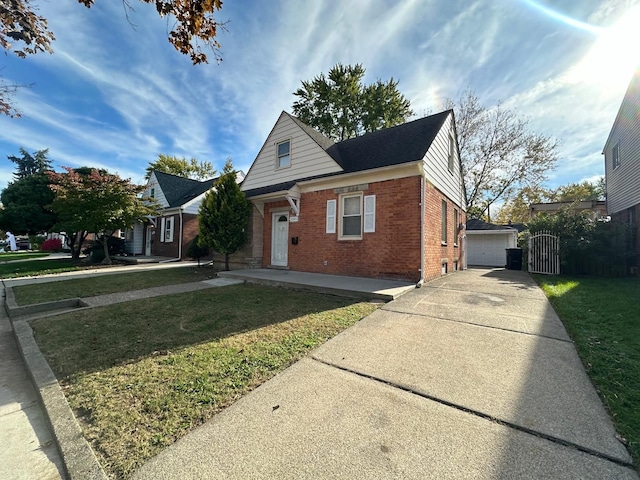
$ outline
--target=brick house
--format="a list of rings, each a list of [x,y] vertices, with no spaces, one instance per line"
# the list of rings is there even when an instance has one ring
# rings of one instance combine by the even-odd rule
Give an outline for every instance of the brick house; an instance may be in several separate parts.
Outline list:
[[[453,111],[448,111],[336,143],[286,112],[282,112],[254,161],[241,186],[253,205],[251,257],[265,268],[284,268],[298,271],[414,281],[428,280],[462,267],[462,241],[466,207]]]
[[[202,181],[185,178],[158,171],[153,171],[147,184],[144,195],[155,199],[161,206],[160,215],[143,223],[136,223],[133,228],[125,232],[125,249],[127,254],[132,255],[159,256],[185,259],[188,246],[198,232],[198,210],[206,192],[212,188],[214,179]]]

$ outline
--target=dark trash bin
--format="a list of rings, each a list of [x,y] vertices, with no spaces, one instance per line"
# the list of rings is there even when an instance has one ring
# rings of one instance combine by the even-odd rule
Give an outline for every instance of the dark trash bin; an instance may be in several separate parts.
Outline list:
[[[512,270],[522,270],[522,248],[506,248],[506,268]]]

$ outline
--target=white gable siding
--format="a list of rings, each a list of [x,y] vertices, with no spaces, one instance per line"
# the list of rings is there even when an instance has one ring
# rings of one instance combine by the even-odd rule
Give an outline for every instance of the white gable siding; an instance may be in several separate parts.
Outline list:
[[[424,170],[428,180],[462,209],[466,209],[462,184],[462,177],[459,157],[457,149],[454,149],[454,156],[453,169],[451,172],[448,167],[449,145],[449,135],[453,133],[453,116],[449,115],[431,145],[424,158]]]
[[[144,196],[151,196],[151,189],[154,188],[154,197],[161,206],[163,208],[168,208],[169,204],[165,197],[165,196],[160,187],[157,180],[154,172],[151,176],[147,184],[146,188],[144,192]]]
[[[313,176],[342,171],[341,167],[283,111],[246,176],[242,187],[244,191]],[[290,150],[291,162],[289,167],[276,169],[276,144],[290,139],[291,143]]]
[[[607,197],[607,209],[609,214],[614,214],[640,203],[640,68],[635,74],[627,91],[613,126],[604,150]],[[616,143],[619,147],[619,153],[620,165],[614,169],[612,163],[612,151]]]
[[[207,193],[204,193],[184,205],[184,213],[192,214],[197,215],[199,211],[200,206],[206,194]]]

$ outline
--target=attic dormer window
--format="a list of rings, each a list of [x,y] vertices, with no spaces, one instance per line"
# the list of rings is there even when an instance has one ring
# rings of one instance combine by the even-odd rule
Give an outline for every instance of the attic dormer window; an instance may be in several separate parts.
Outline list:
[[[150,198],[154,198],[155,196],[155,188],[151,188],[150,191]]]
[[[282,168],[290,166],[290,142],[289,140],[282,142],[277,144],[277,155],[276,168]]]

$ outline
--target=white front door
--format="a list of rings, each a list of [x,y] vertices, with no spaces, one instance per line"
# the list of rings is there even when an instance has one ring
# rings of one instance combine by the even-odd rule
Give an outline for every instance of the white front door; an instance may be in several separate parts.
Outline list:
[[[145,247],[145,256],[150,256],[151,254],[151,245],[152,235],[153,231],[151,226],[147,226],[146,232]]]
[[[274,213],[272,217],[272,237],[271,260],[271,265],[276,266],[288,266],[288,226],[289,222],[288,213]]]

